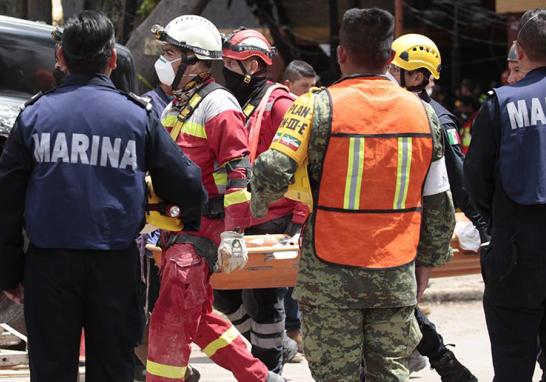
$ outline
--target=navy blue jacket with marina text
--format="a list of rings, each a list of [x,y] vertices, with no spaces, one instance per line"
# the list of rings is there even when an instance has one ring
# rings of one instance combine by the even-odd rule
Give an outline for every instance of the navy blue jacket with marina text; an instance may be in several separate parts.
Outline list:
[[[500,138],[499,169],[501,181],[508,196],[519,204],[531,205],[536,204],[546,204],[546,67],[529,72],[522,80],[511,86],[504,86],[494,90],[499,103],[501,134]]]
[[[42,248],[109,250],[126,249],[132,244],[143,225],[146,196],[144,177],[146,172],[150,172],[157,194],[165,200],[179,205],[184,212],[183,218],[185,229],[198,229],[202,205],[206,199],[199,168],[182,153],[153,114],[148,112],[146,102],[117,90],[108,77],[102,74],[78,74],[67,77],[63,85],[29,102],[18,118],[7,142],[0,161],[0,257],[3,269],[12,259],[16,264],[22,251],[22,231],[23,225],[32,245]],[[0,290],[4,282],[0,276]]]

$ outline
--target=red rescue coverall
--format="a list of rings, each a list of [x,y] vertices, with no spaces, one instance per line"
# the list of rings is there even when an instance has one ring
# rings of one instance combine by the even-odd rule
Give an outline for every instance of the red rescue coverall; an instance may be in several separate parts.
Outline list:
[[[191,342],[195,343],[217,364],[231,371],[239,382],[262,382],[268,380],[268,369],[263,363],[251,355],[238,331],[230,323],[212,312],[213,295],[209,280],[210,274],[209,266],[193,245],[176,243],[163,252],[160,293],[152,314],[150,323],[147,368],[147,382],[177,382],[184,381],[191,351]],[[228,186],[233,180],[246,178],[246,171],[240,167],[228,173],[224,165],[248,155],[248,134],[244,126],[244,116],[235,98],[225,89],[217,89],[206,96],[186,121],[176,142],[186,155],[201,168],[203,183],[209,195],[209,200],[224,196],[225,218],[202,218],[200,231],[189,234],[210,239],[217,247],[222,231],[247,226],[250,222],[246,189]],[[174,101],[163,114],[162,122],[167,129],[173,127],[180,109]]]

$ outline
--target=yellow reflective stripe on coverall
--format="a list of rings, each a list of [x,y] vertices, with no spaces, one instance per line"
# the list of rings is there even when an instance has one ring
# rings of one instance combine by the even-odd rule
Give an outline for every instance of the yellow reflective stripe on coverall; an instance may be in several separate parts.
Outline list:
[[[149,373],[160,377],[176,379],[180,379],[184,378],[188,366],[174,366],[157,363],[152,361],[148,359],[146,363],[146,371]]]
[[[217,339],[208,344],[202,351],[210,358],[219,350],[227,346],[233,342],[239,335],[239,333],[236,328],[232,326],[227,330]]]
[[[227,207],[232,206],[236,204],[245,203],[249,202],[251,198],[251,194],[245,189],[241,189],[224,195],[224,207]]]

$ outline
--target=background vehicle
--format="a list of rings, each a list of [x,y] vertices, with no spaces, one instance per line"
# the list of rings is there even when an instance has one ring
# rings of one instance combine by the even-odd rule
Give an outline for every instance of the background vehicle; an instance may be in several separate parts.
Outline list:
[[[53,73],[55,61],[54,53],[55,43],[51,36],[53,26],[16,18],[0,16],[0,153],[21,107],[28,98],[40,91],[46,91],[57,86]],[[125,91],[134,91],[136,87],[135,65],[130,50],[121,45],[116,44],[118,55],[117,69],[112,73],[112,80],[117,87]]]

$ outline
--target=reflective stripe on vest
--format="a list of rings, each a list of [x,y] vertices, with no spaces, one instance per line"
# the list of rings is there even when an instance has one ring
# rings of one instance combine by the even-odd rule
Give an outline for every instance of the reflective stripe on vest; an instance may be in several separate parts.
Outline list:
[[[414,95],[379,77],[347,79],[329,88],[332,115],[330,136],[323,163],[315,210],[315,248],[317,256],[326,262],[358,267],[382,269],[396,267],[409,263],[415,258],[420,232],[422,201],[422,190],[432,158],[432,139],[428,118],[422,102]]]
[[[345,188],[344,203],[343,209],[349,209],[358,210],[360,205],[360,199],[363,169],[364,165],[364,148],[365,138],[358,138],[353,137],[349,138],[348,165]]]
[[[407,197],[410,178],[410,173],[412,154],[412,137],[402,137],[398,139],[397,173],[395,195],[393,203],[393,209],[404,209],[406,205],[406,201]]]

